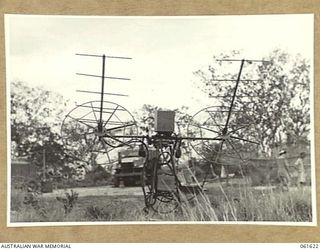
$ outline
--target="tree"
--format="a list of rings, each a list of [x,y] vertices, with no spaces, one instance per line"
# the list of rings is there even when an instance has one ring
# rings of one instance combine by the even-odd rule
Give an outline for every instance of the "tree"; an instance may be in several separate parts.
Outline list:
[[[158,110],[165,110],[161,108],[160,107],[148,104],[144,104],[141,109],[135,112],[135,116],[137,120],[137,122],[140,128],[140,132],[144,135],[147,131],[151,134],[155,133],[154,127],[155,129],[155,112]],[[182,108],[171,110],[175,112],[175,133],[179,136],[186,136],[187,134],[187,125],[191,118],[191,116],[186,112],[188,112],[188,108],[189,107],[185,106],[180,107]],[[184,140],[182,140],[180,146],[182,150],[183,153],[190,153],[190,149],[189,146],[188,141]]]
[[[57,167],[62,165],[65,158],[63,147],[59,134],[62,120],[65,113],[65,108],[67,103],[61,95],[56,93],[47,91],[42,88],[36,87],[30,87],[26,84],[22,82],[12,82],[10,87],[11,103],[11,113],[10,117],[11,127],[11,153],[12,157],[19,157],[23,156],[27,157],[38,165],[42,165],[43,152],[45,152],[46,164]]]
[[[252,122],[259,135],[257,139],[262,143],[262,150],[270,152],[270,148],[286,143],[293,143],[301,139],[308,140],[310,129],[310,103],[309,99],[310,85],[310,62],[300,55],[292,56],[285,52],[280,50],[275,50],[263,59],[265,62],[259,64],[247,62],[244,67],[241,80],[257,79],[259,81],[241,81],[237,91],[237,97],[235,103],[235,109],[245,111],[248,116],[252,118]],[[230,106],[230,96],[233,91],[236,83],[231,81],[221,82],[214,79],[237,79],[239,69],[233,68],[233,71],[227,71],[235,63],[217,61],[214,59],[221,58],[239,58],[239,52],[232,51],[229,56],[224,55],[214,56],[212,65],[209,66],[208,71],[199,70],[194,74],[199,77],[201,82],[200,86],[205,93],[210,94],[218,99],[221,105],[226,106]]]
[[[155,112],[158,110],[167,110],[160,108],[160,107],[148,104],[144,104],[140,110],[135,112],[135,117],[142,132],[144,132],[148,131],[152,133],[154,132],[155,120]],[[175,112],[175,128],[176,132],[180,135],[186,135],[187,125],[191,117],[188,113],[187,115],[188,108],[187,106],[184,106],[180,107],[182,108],[171,110]]]
[[[140,129],[140,133],[145,133],[148,131],[152,133],[153,131],[154,133],[155,119],[155,112],[158,110],[162,110],[158,107],[153,105],[148,104],[144,104],[140,110],[134,112],[135,119],[137,120],[138,125]]]

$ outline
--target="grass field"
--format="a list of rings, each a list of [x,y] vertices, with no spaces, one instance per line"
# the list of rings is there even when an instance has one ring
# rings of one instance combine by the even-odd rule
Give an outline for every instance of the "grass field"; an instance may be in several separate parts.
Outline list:
[[[303,188],[292,187],[289,191],[282,191],[278,188],[252,188],[245,184],[237,183],[227,185],[224,183],[218,183],[207,188],[204,194],[200,194],[190,201],[183,201],[176,211],[168,214],[159,214],[151,211],[147,213],[143,210],[144,206],[144,201],[142,196],[110,196],[106,195],[100,196],[94,196],[78,197],[76,193],[72,194],[68,193],[69,197],[50,198],[46,198],[41,195],[37,195],[30,197],[30,194],[18,190],[12,189],[11,202],[11,222],[68,222],[91,221],[266,221],[289,222],[308,222],[312,221],[312,212],[311,189],[309,185]]]

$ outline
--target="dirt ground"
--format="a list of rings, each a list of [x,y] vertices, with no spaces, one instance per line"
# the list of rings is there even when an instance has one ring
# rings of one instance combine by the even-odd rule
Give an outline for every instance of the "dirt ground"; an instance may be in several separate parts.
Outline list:
[[[98,187],[82,187],[66,189],[59,189],[55,190],[51,193],[45,193],[44,192],[43,197],[50,198],[54,198],[58,196],[63,196],[65,192],[69,192],[72,190],[80,195],[78,196],[80,197],[93,196],[143,196],[143,192],[141,187],[123,187],[115,188],[112,186],[100,186]]]
[[[116,188],[110,185],[106,186],[90,187],[80,187],[64,189],[57,189],[50,193],[43,193],[43,197],[48,198],[54,198],[58,196],[63,196],[67,192],[73,191],[78,193],[79,197],[96,196],[129,196],[138,197],[143,195],[142,187],[138,186],[132,187],[120,187]],[[213,189],[219,188],[220,185],[225,186],[227,181],[223,180],[222,182],[217,181],[211,182],[206,183],[204,188],[208,193]],[[232,179],[229,181],[229,185],[237,186],[240,185],[245,185],[244,181],[240,179]]]

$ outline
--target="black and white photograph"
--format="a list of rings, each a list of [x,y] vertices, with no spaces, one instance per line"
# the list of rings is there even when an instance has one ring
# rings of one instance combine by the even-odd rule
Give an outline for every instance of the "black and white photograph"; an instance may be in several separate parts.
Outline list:
[[[314,132],[314,14],[178,16],[80,16],[24,15],[6,14],[5,19],[5,34],[7,103],[8,201],[7,222],[10,227],[29,226],[193,223],[216,224],[242,224],[316,226],[316,193]]]

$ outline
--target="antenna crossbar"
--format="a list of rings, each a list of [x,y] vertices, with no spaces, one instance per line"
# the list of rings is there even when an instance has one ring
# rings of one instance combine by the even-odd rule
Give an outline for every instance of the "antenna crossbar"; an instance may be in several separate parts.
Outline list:
[[[98,75],[87,74],[81,73],[75,73],[78,75],[93,77],[102,78],[108,79],[121,80],[132,80],[128,78],[115,77],[111,77]]]
[[[209,97],[212,98],[225,98],[232,97],[232,95],[215,95],[209,94]],[[264,97],[266,96],[256,95],[238,95],[237,98],[241,98],[252,97]]]
[[[102,59],[103,55],[89,54],[77,53],[75,55],[82,56],[86,56],[97,57],[101,57]],[[120,59],[126,59],[130,60],[133,58],[128,57],[112,56],[105,56],[105,58]]]
[[[240,62],[242,61],[250,63],[253,62],[259,62],[270,63],[270,61],[262,60],[257,60],[241,59],[216,59],[216,61],[222,61],[220,62],[226,61],[235,62],[240,61]]]
[[[80,107],[92,109],[92,108],[95,109],[100,109],[100,107],[91,106],[81,105],[77,105],[75,106]],[[104,107],[103,110],[114,110],[114,108],[108,108]],[[125,109],[119,108],[118,107],[117,111],[127,111]]]
[[[230,81],[234,82],[235,81],[236,83],[237,79],[214,79],[211,81]],[[252,81],[250,82],[262,81],[259,79],[253,79],[255,80],[249,79],[240,79],[242,80],[238,80],[242,82],[248,81],[246,82]]]
[[[105,92],[102,94],[106,95],[110,95],[121,96],[128,97],[128,95],[115,93],[108,93]],[[90,93],[97,94],[101,94],[101,92],[92,91],[80,90],[75,90],[78,92]]]

